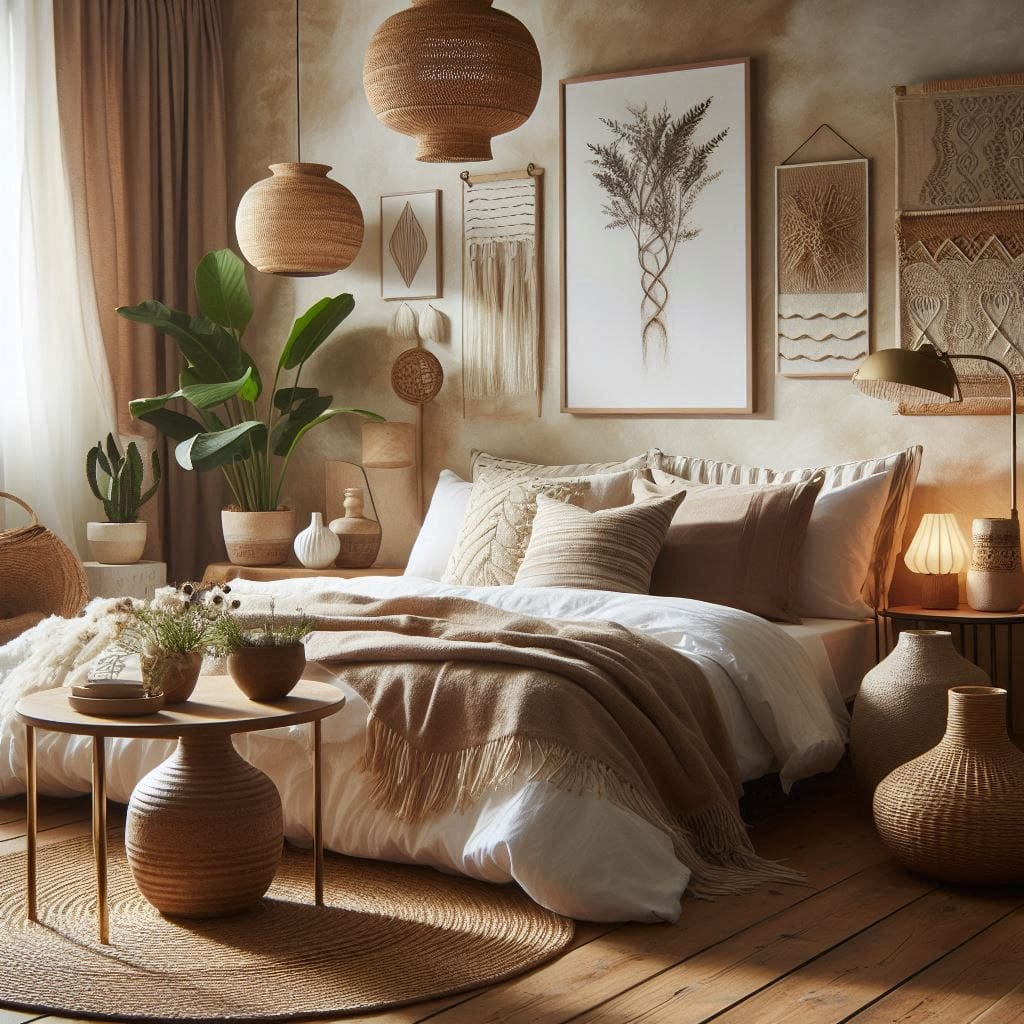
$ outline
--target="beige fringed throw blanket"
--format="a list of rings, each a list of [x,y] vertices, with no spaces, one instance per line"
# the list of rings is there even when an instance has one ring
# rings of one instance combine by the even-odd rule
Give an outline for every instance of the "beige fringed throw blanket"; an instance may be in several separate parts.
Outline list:
[[[662,643],[615,624],[554,621],[517,615],[459,598],[407,597],[379,600],[343,595],[322,597],[302,610],[317,620],[318,631],[307,640],[307,656],[343,677],[371,706],[363,767],[374,778],[373,796],[378,805],[409,821],[464,807],[490,787],[500,785],[522,771],[567,790],[597,794],[631,810],[672,836],[679,857],[692,871],[691,893],[702,896],[737,893],[766,880],[795,881],[801,876],[755,855],[737,811],[738,775],[731,743],[710,689],[697,666]]]

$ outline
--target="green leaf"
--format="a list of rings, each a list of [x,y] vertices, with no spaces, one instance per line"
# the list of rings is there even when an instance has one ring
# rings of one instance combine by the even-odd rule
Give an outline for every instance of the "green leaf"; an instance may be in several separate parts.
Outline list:
[[[204,471],[226,465],[238,459],[244,459],[251,454],[251,445],[259,446],[264,443],[266,428],[260,421],[246,421],[221,431],[200,433],[178,444],[175,450],[176,461],[187,470]]]
[[[355,308],[352,294],[344,293],[334,297],[326,297],[313,305],[310,309],[296,320],[280,357],[279,366],[283,369],[293,369],[308,359],[330,336]]]
[[[370,411],[355,408],[341,407],[334,407],[326,410],[315,418],[299,426],[297,430],[288,432],[289,443],[286,447],[282,447],[283,435],[274,446],[274,452],[278,455],[289,455],[301,439],[308,431],[339,414],[350,414],[357,415],[375,422],[384,422],[386,418]]]
[[[135,417],[154,426],[161,433],[175,441],[181,442],[203,432],[205,428],[201,423],[189,416],[172,410],[161,408],[157,408],[143,413],[132,413]]]
[[[200,308],[206,318],[223,327],[242,333],[251,319],[253,311],[252,302],[246,281],[244,265],[241,259],[228,248],[206,254],[198,265],[195,274],[195,286]]]
[[[331,406],[332,396],[315,396],[307,399],[294,408],[288,416],[283,419],[275,426],[271,436],[272,450],[278,455],[285,455],[290,449],[297,434],[304,426],[317,418]]]
[[[303,388],[279,388],[275,394],[273,400],[274,407],[279,411],[284,411],[295,403],[319,396],[319,390],[315,388]]]
[[[196,409],[203,410],[219,405],[242,392],[251,379],[253,369],[249,368],[238,380],[216,384],[208,384],[204,383],[192,384],[182,387],[174,397],[183,398],[191,403]]]
[[[161,468],[159,456],[157,450],[151,452],[152,483],[149,489],[142,494],[139,501],[140,508],[146,504],[154,495],[158,489],[161,478]]]

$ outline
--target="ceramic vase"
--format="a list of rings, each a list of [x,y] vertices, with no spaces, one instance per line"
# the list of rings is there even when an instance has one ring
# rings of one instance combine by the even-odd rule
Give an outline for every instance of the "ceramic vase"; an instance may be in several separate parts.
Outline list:
[[[165,705],[174,705],[184,703],[190,699],[196,687],[202,666],[203,655],[199,650],[184,654],[161,654],[154,658],[142,658],[140,663],[144,682],[148,690],[154,689],[163,693]]]
[[[134,564],[142,558],[147,538],[148,524],[144,521],[129,523],[93,522],[87,523],[87,539],[93,560],[102,564],[121,565]]]
[[[903,630],[894,650],[864,677],[853,711],[850,746],[858,790],[869,799],[879,782],[897,767],[927,751],[941,740],[946,724],[947,692],[953,686],[970,684],[987,685],[990,679],[983,670],[958,654],[953,646],[951,632],[939,630]]]
[[[954,883],[1006,884],[1024,882],[1024,754],[1011,743],[1006,729],[1006,690],[989,687],[964,686],[951,689],[948,695],[948,726],[939,744],[921,756],[897,768],[880,783],[875,792],[873,806],[876,829],[893,854],[911,869]]]
[[[967,575],[966,586],[968,603],[974,610],[996,612],[1017,610],[1024,601],[1024,577],[1022,573],[1019,523],[1016,519],[1002,518],[994,519],[980,518],[973,521],[972,530],[973,551],[971,565]]]
[[[344,506],[345,516],[331,521],[330,528],[338,537],[340,542],[340,549],[336,562],[339,567],[364,568],[371,566],[376,559],[381,543],[382,537],[380,524],[376,520],[365,518],[363,514],[363,492],[361,487],[345,488]]]
[[[277,647],[253,647],[239,649],[230,654],[227,660],[228,671],[235,683],[251,701],[268,702],[284,699],[298,683],[306,666],[305,649],[302,643]]]
[[[232,564],[244,566],[274,566],[285,562],[292,547],[292,543],[296,533],[294,512],[289,509],[279,509],[273,512],[248,512],[235,509],[224,509],[222,513],[222,528],[228,556]]]
[[[332,565],[339,553],[340,543],[337,535],[323,523],[322,513],[316,512],[312,514],[310,525],[296,536],[293,547],[296,556],[304,567],[312,569],[323,569]]]

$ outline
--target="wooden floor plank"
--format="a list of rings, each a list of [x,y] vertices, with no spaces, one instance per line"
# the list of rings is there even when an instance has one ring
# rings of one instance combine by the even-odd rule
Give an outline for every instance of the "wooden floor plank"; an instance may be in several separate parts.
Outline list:
[[[753,831],[754,846],[766,857],[786,857],[789,864],[808,874],[807,886],[763,886],[750,894],[711,901],[686,900],[681,920],[675,925],[628,925],[556,960],[429,1019],[439,1024],[556,1024],[596,1006],[767,917],[793,905],[875,863],[890,859],[866,819],[852,818],[849,806],[825,807],[816,816],[790,810]],[[394,1024],[410,1024],[423,1019],[412,1009]],[[837,828],[842,831],[842,840],[837,841]]]
[[[972,1024],[1024,1024],[1024,980],[1014,989],[986,1011],[973,1019]]]
[[[845,1021],[948,953],[1014,911],[1021,897],[967,893],[938,889],[765,989],[716,1019],[717,1024],[835,1024]]]
[[[618,1024],[627,1020],[634,1024],[695,1024],[723,1011],[804,964],[932,891],[936,885],[913,877],[892,863],[873,866],[738,934],[574,1020],[574,1024]]]
[[[40,833],[63,825],[90,819],[91,812],[88,804],[82,806],[76,804],[59,810],[40,810],[37,827]],[[24,839],[27,830],[25,820],[0,825],[0,852],[7,853],[15,849],[11,844]]]

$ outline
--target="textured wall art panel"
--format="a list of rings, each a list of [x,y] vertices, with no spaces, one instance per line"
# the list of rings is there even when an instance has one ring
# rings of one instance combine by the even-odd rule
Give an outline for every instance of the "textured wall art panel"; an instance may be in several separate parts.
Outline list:
[[[777,369],[781,375],[799,377],[849,377],[858,361],[869,353],[868,163],[866,158],[780,166],[776,168],[776,256],[777,288],[776,307]]]
[[[385,299],[405,300],[437,298],[441,293],[440,190],[382,195],[380,200],[381,296]]]

